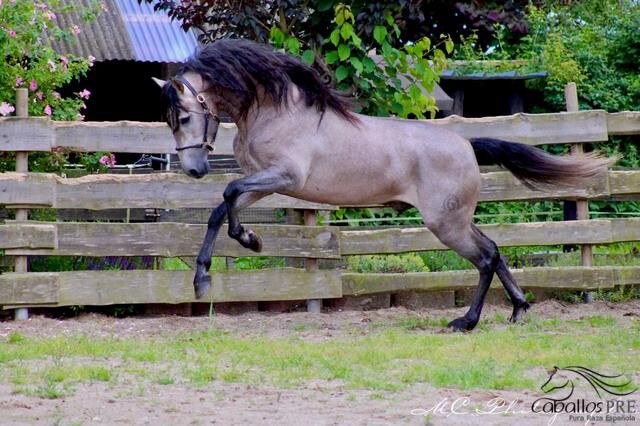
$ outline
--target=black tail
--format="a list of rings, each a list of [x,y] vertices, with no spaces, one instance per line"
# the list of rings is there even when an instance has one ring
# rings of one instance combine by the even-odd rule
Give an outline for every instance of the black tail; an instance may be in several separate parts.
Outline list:
[[[607,170],[608,166],[615,162],[616,158],[604,158],[594,153],[575,155],[556,156],[549,154],[541,149],[523,144],[510,142],[489,138],[475,138],[470,140],[479,165],[498,165],[509,170],[526,186],[533,189],[543,189],[550,186],[579,186],[589,179]]]

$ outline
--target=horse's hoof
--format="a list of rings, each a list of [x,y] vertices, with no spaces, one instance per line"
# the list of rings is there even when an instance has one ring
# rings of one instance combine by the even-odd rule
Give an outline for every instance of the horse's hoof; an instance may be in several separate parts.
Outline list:
[[[200,299],[210,290],[212,280],[210,275],[205,275],[201,276],[196,276],[194,279],[194,285],[195,295],[196,299]]]
[[[515,323],[520,322],[522,319],[523,315],[530,307],[529,303],[525,302],[523,302],[514,307],[511,318],[510,317],[510,322]]]
[[[450,322],[447,327],[451,328],[453,331],[460,332],[464,332],[472,330],[476,326],[477,322],[472,321],[464,317],[460,317]]]
[[[262,240],[254,231],[250,230],[246,230],[245,235],[241,242],[243,246],[253,251],[258,253],[262,251]]]

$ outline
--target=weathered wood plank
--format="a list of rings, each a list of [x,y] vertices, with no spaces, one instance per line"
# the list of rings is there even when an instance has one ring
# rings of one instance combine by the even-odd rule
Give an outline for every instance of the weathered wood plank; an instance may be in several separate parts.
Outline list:
[[[32,207],[38,206],[51,207],[54,205],[55,201],[56,180],[54,175],[48,174],[18,173],[14,172],[0,173],[0,205],[4,205],[14,207],[21,207],[25,206]]]
[[[54,304],[58,303],[58,290],[57,273],[7,273],[0,275],[0,305],[35,304]]]
[[[474,118],[465,118],[457,116],[451,116],[443,119],[431,120],[429,122],[445,127],[467,138],[482,137],[493,137],[532,145],[595,142],[608,141],[607,126],[607,112],[599,110],[593,110],[570,113],[530,114],[521,113],[509,116]]]
[[[51,151],[54,141],[54,131],[51,122],[48,118],[38,117],[29,118],[15,117],[0,118],[0,151],[43,151],[47,152]]]
[[[528,288],[550,288],[554,289],[595,290],[603,288],[611,288],[621,285],[640,285],[640,267],[613,267],[576,267],[554,268],[546,267],[512,270],[514,277],[521,287]],[[478,277],[477,271],[449,271],[445,272],[393,274],[370,274],[342,273],[343,291],[344,296],[372,294],[401,291],[436,291],[477,287]],[[494,277],[491,286],[495,288],[501,288],[498,278]]]
[[[0,150],[8,150],[48,151],[58,146],[78,151],[96,151],[160,153],[175,152],[175,143],[170,131],[165,123],[119,122],[51,122],[44,118],[29,118],[29,127],[19,123],[17,118],[7,118],[0,120]],[[434,124],[443,126],[459,133],[466,137],[495,137],[534,145],[541,144],[595,142],[607,140],[607,128],[610,127],[614,134],[628,134],[636,132],[637,125],[634,113],[609,114],[599,110],[570,113],[538,114],[517,114],[510,116],[478,118],[465,118],[454,116],[437,120],[429,120]],[[216,142],[216,154],[233,154],[232,143],[236,133],[235,124],[222,124]]]
[[[113,223],[56,223],[58,238],[58,247],[50,246],[50,250],[27,250],[21,245],[18,249],[6,251],[7,255],[36,255],[89,256],[163,256],[167,257],[184,256],[195,256],[199,250],[208,226],[178,223],[141,223],[135,224]],[[226,225],[221,229],[215,245],[215,255],[220,256],[236,257],[245,256],[275,256],[332,259],[340,259],[340,254],[338,230],[334,228],[322,227],[271,225],[252,225],[252,229],[263,239],[263,250],[260,254],[244,248],[238,242],[228,237]],[[36,248],[47,247],[41,245]]]
[[[609,172],[609,183],[612,196],[635,196],[640,195],[640,171],[636,170],[631,171],[613,171]]]
[[[616,220],[600,220],[506,224],[482,225],[478,227],[501,247],[517,246],[572,244],[605,244],[614,242],[635,241],[640,241],[640,221],[636,219],[620,219]],[[397,228],[374,230],[352,230],[340,232],[341,244],[341,251],[343,255],[394,253],[447,249],[425,226],[417,228]],[[612,230],[613,223],[617,224],[615,235]]]
[[[57,190],[56,207],[67,208],[75,207],[96,210],[104,208],[148,208],[152,207],[173,209],[174,208],[208,207],[213,208],[223,201],[222,195],[228,183],[241,177],[240,175],[210,175],[197,181],[183,174],[165,173],[156,174],[123,176],[109,175],[91,175],[76,179],[68,179],[58,182]],[[275,194],[257,202],[254,207],[280,208],[296,206],[295,208],[328,209],[336,209],[332,206],[303,201],[282,195]]]
[[[612,240],[616,242],[623,242],[640,241],[640,218],[628,218],[630,219],[616,220],[611,221],[612,236]]]
[[[221,202],[224,189],[229,182],[242,176],[237,174],[211,175],[199,180],[195,180],[183,174],[165,173],[138,175],[120,175],[106,174],[92,175],[71,179],[63,179],[51,174],[36,174],[2,173],[0,177],[0,205],[15,206],[50,206],[58,208],[81,208],[95,210],[122,208],[211,208]],[[549,199],[595,199],[636,196],[640,194],[640,171],[612,171],[607,175],[600,175],[581,188],[556,188],[549,192],[529,190],[508,172],[482,173],[483,184],[480,201],[534,200]],[[259,201],[254,207],[335,210],[335,206],[313,203],[276,194]]]
[[[106,151],[128,153],[175,153],[175,141],[171,132],[166,123],[158,122],[151,123],[124,121],[118,122],[55,122],[53,126],[55,130],[55,139],[54,146],[81,152]],[[216,154],[222,154],[233,155],[233,139],[237,131],[234,124],[220,124],[219,131],[216,140]]]
[[[44,248],[55,249],[57,246],[56,226],[53,224],[26,224],[12,223],[0,225],[0,249],[29,249]]]
[[[224,302],[298,300],[309,298],[336,298],[342,296],[342,288],[339,273],[335,271],[321,271],[315,274],[308,274],[304,270],[292,269],[274,269],[270,270],[222,272],[212,274],[212,290],[201,300],[195,299],[192,281],[194,274],[190,271],[92,271],[49,273],[5,274],[0,277],[0,305],[10,305],[44,303],[55,303],[59,306],[78,305],[104,305],[130,303],[149,303]]]
[[[636,135],[640,134],[640,111],[624,111],[626,112],[613,113],[609,113],[607,117],[607,126],[609,135]]]
[[[509,201],[526,200],[577,199],[600,198],[610,196],[610,188],[607,174],[602,174],[591,179],[582,187],[577,188],[571,187],[557,187],[547,191],[532,190],[526,187],[509,172],[491,172],[482,174],[482,185],[480,197],[480,201]],[[636,172],[640,177],[640,172]]]

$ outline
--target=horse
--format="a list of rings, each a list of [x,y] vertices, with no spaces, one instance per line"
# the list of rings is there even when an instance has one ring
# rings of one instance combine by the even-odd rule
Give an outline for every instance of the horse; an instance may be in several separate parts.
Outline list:
[[[216,236],[226,217],[228,221],[228,235],[247,248],[260,253],[262,242],[258,235],[240,223],[237,212],[267,195],[278,193],[313,202],[347,206],[385,205],[401,211],[413,206],[418,209],[426,226],[442,243],[470,261],[479,270],[479,282],[467,314],[448,323],[450,328],[460,331],[472,330],[478,323],[485,298],[494,274],[499,277],[513,305],[511,321],[517,322],[530,307],[494,243],[471,222],[482,185],[479,164],[497,164],[510,171],[527,186],[538,189],[556,185],[578,185],[606,170],[611,161],[596,155],[554,156],[534,147],[490,138],[468,139],[424,120],[373,117],[352,112],[350,99],[327,85],[316,70],[290,55],[247,40],[223,39],[202,47],[180,67],[176,76],[166,81],[155,79],[161,88],[166,106],[167,122],[173,133],[182,169],[191,177],[201,178],[208,173],[207,155],[213,147],[221,113],[227,113],[238,127],[233,147],[236,160],[246,176],[230,183],[223,193],[224,201],[211,212],[203,244],[197,258],[194,286],[196,298],[201,298],[211,286],[210,267]]]

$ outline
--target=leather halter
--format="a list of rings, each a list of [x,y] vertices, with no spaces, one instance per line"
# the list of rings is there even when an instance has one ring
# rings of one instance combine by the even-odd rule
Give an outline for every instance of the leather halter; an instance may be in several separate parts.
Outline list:
[[[202,112],[193,111],[182,109],[187,112],[204,115],[205,123],[202,143],[189,145],[182,147],[176,147],[176,151],[182,151],[188,149],[195,148],[200,149],[205,148],[209,151],[214,151],[214,145],[217,134],[220,121],[217,115],[210,110],[202,93],[198,93],[192,85],[182,76],[177,76],[173,79],[182,83],[194,96],[204,111]],[[210,142],[207,139],[210,118],[215,121],[215,131]]]

